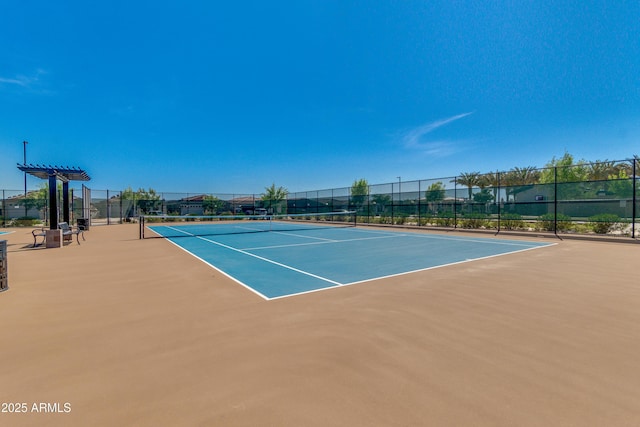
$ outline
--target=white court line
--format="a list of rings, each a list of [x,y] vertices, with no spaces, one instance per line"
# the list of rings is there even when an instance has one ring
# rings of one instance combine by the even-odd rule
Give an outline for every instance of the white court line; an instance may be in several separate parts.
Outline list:
[[[277,248],[281,248],[301,246],[319,245],[326,244],[337,244],[347,242],[384,239],[400,237],[403,235],[390,235],[388,236],[383,236],[360,238],[340,240],[332,240],[320,242],[313,242],[293,244],[278,245],[246,248],[242,248],[242,250],[260,250]],[[298,236],[301,237],[307,237],[305,236]],[[282,234],[287,234],[285,233],[279,233]]]
[[[243,227],[241,226],[234,226],[234,228],[236,228],[246,230],[261,232],[269,232],[270,230],[262,228]]]
[[[220,273],[244,287],[255,294],[268,301],[268,300],[272,299],[264,295],[255,289],[234,277],[210,263],[204,259],[196,255],[192,252],[174,242],[170,238],[166,238],[169,242],[181,250],[192,256]]]
[[[540,246],[530,247],[518,250],[497,254],[490,255],[482,257],[474,258],[470,258],[460,261],[423,268],[400,273],[377,277],[343,284],[343,286],[347,286],[371,281],[400,276],[433,269],[475,261],[488,259],[497,257],[507,255],[538,249],[547,247],[546,246]],[[558,243],[551,243],[547,246],[552,246]]]
[[[500,254],[496,254],[483,257],[466,259],[466,260],[428,267],[390,275],[380,276],[368,279],[352,282],[341,284],[340,287],[349,286],[384,279],[406,275],[444,267],[455,265],[487,259],[521,252],[543,248],[556,245],[558,243],[550,243],[550,244],[543,246],[530,247]],[[271,300],[280,299],[297,296],[314,292],[327,290],[332,288],[322,288],[320,289],[284,295],[276,297],[268,298],[266,299]]]
[[[520,246],[533,247],[530,245],[534,242],[512,240],[502,241],[495,237],[491,238],[490,237],[484,238],[460,237],[453,237],[434,235],[430,235],[415,233],[403,233],[398,235],[409,237],[415,237],[427,239],[434,239],[480,243],[503,245]],[[355,231],[369,233],[388,235],[396,232],[389,232],[369,230],[359,229],[352,230]],[[541,246],[552,245],[545,243]]]
[[[312,273],[304,271],[288,265],[284,264],[244,251],[204,237],[195,235],[172,227],[167,227],[169,228],[197,238],[214,244],[236,252],[244,254],[278,266],[315,278],[324,281],[331,283],[338,286],[342,286],[343,284],[321,276],[316,275]]]
[[[331,239],[318,237],[301,235],[289,232],[278,231],[274,231],[271,233],[303,238],[316,240],[320,240],[330,242],[338,242],[338,240]]]
[[[173,227],[165,226],[179,232],[217,245],[264,261],[306,275],[319,279],[340,287],[348,286],[425,271],[438,268],[460,264],[502,256],[557,245],[557,243],[551,243],[538,246],[529,246],[519,250],[476,258],[470,258],[465,260],[388,275],[375,277],[358,281],[346,283],[341,283],[265,258],[203,237],[195,235]],[[432,238],[445,240],[466,241],[472,241],[478,243],[490,243],[520,246],[527,246],[525,242],[519,245],[517,241],[505,242],[496,242],[488,239],[458,238],[419,235],[411,233],[395,234],[397,233],[362,230],[353,230],[356,231],[384,235],[381,237],[373,237],[353,239],[335,242],[337,243],[351,241],[413,236],[425,238]],[[303,295],[322,291],[335,288],[332,286],[273,297],[267,297],[255,289],[225,272],[167,238],[173,244],[221,273],[231,279],[268,301]],[[331,242],[312,242],[298,245],[326,244]]]

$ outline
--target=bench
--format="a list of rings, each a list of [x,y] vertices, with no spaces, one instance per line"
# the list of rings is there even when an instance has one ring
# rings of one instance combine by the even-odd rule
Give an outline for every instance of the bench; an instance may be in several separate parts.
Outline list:
[[[82,235],[83,241],[85,240],[84,233],[84,229],[80,228],[75,228],[75,229],[66,222],[58,222],[58,228],[62,231],[63,241],[72,241],[73,235],[76,235],[77,243],[80,244],[79,240],[79,236]]]
[[[45,243],[46,235],[46,231],[45,227],[40,229],[36,229],[32,230],[32,234],[34,239],[34,243],[32,247],[34,248]],[[42,242],[38,245],[37,240],[38,237],[42,237]]]

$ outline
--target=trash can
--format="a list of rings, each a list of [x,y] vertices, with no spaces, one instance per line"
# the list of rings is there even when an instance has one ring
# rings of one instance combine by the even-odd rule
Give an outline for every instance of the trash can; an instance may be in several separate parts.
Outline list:
[[[77,225],[78,229],[86,231],[90,230],[89,229],[89,219],[87,218],[78,218],[77,221]]]
[[[8,289],[8,277],[7,256],[7,240],[0,240],[0,292],[4,291]]]

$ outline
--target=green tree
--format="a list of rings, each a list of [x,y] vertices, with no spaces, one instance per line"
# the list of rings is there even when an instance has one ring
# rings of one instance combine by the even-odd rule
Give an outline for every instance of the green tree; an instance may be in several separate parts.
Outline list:
[[[205,215],[214,215],[219,214],[224,207],[225,203],[224,201],[212,195],[205,195],[203,198],[203,210]]]
[[[121,198],[122,201],[128,200],[131,201],[131,205],[127,211],[127,215],[128,217],[146,213],[159,208],[161,198],[154,189],[150,188],[147,190],[140,188],[134,192],[131,187],[129,187],[122,191]]]
[[[598,160],[596,162],[592,163],[587,166],[587,179],[594,185],[590,185],[591,189],[595,191],[598,195],[601,192],[607,193],[609,185],[608,180],[613,179],[617,179],[617,177],[620,173],[624,173],[624,169],[618,167],[615,162],[606,160],[602,161]]]
[[[440,181],[433,183],[429,186],[425,192],[425,198],[427,202],[435,202],[444,200],[445,196],[445,189],[444,184]]]
[[[567,152],[560,158],[560,159],[552,158],[552,160],[545,165],[545,169],[541,173],[540,178],[540,182],[545,184],[554,183],[555,181],[556,169],[557,171],[557,183],[580,182],[587,181],[589,170],[584,159],[576,162],[573,156]]]
[[[49,197],[49,187],[48,182],[44,183],[41,183],[38,190],[29,192],[24,199],[24,205],[26,210],[34,209],[34,208],[42,212],[43,218],[46,214],[44,211],[46,208]],[[58,187],[58,191],[62,191],[61,184]]]
[[[474,202],[479,203],[486,203],[494,199],[493,195],[488,188],[482,188],[481,191],[474,194],[473,197]]]
[[[636,165],[636,173],[640,173],[640,161],[638,156],[634,154],[633,158],[623,162],[617,163],[615,166],[615,171],[612,175],[618,175],[623,171],[629,177],[633,175],[633,170],[634,162]]]
[[[587,174],[587,178],[592,181],[603,181],[609,179],[609,175],[617,175],[618,171],[615,162],[605,160],[603,161],[597,161],[588,165],[586,172]]]
[[[471,172],[469,173],[462,173],[455,179],[451,181],[468,187],[468,200],[472,200],[472,195],[473,187],[480,185],[481,181],[481,177],[480,172]]]
[[[571,154],[566,152],[560,159],[553,158],[541,173],[540,182],[544,184],[552,184],[556,183],[556,176],[557,178],[558,188],[556,196],[559,200],[569,200],[583,197],[586,190],[585,185],[588,180],[589,172],[589,168],[586,161],[582,160],[576,162]]]
[[[617,174],[608,176],[607,187],[607,191],[612,194],[620,198],[633,198],[633,181],[630,176],[625,169],[620,169]]]
[[[372,197],[372,205],[374,206],[374,210],[375,214],[384,214],[386,210],[387,206],[391,206],[392,202],[392,197],[388,194],[373,194]]]
[[[265,208],[273,211],[274,210],[279,211],[282,203],[286,198],[288,194],[288,190],[281,186],[276,188],[275,182],[269,187],[265,187],[265,193],[261,197]]]
[[[514,203],[516,200],[517,194],[531,188],[535,184],[539,182],[540,178],[540,171],[532,166],[527,166],[525,167],[514,167],[509,171],[502,175],[501,179],[505,186],[507,195],[512,195]]]
[[[354,181],[350,190],[352,204],[357,208],[361,208],[366,201],[369,193],[369,185],[366,179],[361,179]]]
[[[483,182],[483,188],[488,187],[492,189],[493,195],[493,199],[496,200],[498,199],[498,192],[501,185],[503,184],[502,179],[500,172],[496,171],[497,172],[488,173],[482,176],[481,179]]]
[[[429,211],[435,212],[437,203],[442,201],[445,197],[445,189],[444,184],[440,181],[430,184],[425,193],[425,199],[428,204]]]

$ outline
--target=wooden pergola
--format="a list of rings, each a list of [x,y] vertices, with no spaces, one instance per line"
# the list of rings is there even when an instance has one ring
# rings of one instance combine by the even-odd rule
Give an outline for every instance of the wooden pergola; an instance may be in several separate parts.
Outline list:
[[[63,185],[63,221],[69,223],[70,218],[69,207],[69,181],[89,181],[90,178],[86,172],[80,168],[76,168],[53,166],[18,164],[18,169],[24,172],[41,179],[48,179],[49,187],[49,206],[50,230],[58,229],[57,201],[57,181],[60,180]]]

